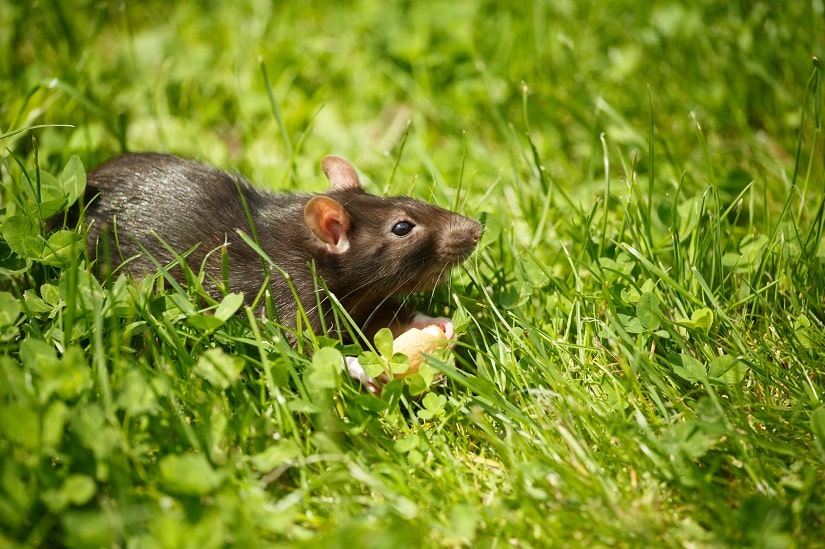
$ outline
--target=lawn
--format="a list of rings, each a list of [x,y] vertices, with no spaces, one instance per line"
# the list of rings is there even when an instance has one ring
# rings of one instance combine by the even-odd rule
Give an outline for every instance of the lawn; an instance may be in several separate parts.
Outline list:
[[[825,50],[822,2],[514,2],[178,2],[47,2],[0,3],[0,476],[0,546],[143,547],[292,546],[333,547],[602,547],[807,547],[825,544],[825,247],[825,151],[822,140],[822,56]],[[485,228],[478,250],[442,287],[410,298],[422,311],[451,317],[462,337],[453,351],[428,363],[444,379],[427,388],[395,380],[374,397],[334,366],[355,349],[310,333],[292,348],[275,322],[258,317],[231,293],[220,303],[205,303],[197,283],[180,287],[162,276],[97,280],[82,246],[82,230],[62,213],[82,193],[86,171],[125,150],[156,150],[198,158],[274,190],[322,192],[321,157],[337,153],[354,162],[371,194],[409,194],[481,220]]]

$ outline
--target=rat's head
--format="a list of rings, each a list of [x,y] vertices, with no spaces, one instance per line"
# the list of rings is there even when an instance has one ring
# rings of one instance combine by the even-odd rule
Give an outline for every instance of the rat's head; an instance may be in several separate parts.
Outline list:
[[[377,197],[364,192],[353,167],[343,158],[328,155],[323,162],[323,169],[330,181],[330,189],[326,194],[312,197],[305,206],[305,220],[324,254],[322,265],[329,287],[343,299],[348,294],[359,297],[382,298],[398,293],[428,290],[446,278],[451,268],[468,258],[475,248],[482,233],[481,223],[433,205],[406,197]]]

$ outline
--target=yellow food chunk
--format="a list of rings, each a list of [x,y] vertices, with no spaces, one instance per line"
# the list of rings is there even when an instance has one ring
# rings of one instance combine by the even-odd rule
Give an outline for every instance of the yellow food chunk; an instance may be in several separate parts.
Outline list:
[[[431,354],[440,349],[448,347],[452,342],[445,336],[444,332],[438,325],[431,325],[421,329],[411,328],[398,336],[394,341],[393,346],[394,353],[403,353],[409,357],[409,369],[397,377],[402,377],[417,373],[422,362],[426,354]]]

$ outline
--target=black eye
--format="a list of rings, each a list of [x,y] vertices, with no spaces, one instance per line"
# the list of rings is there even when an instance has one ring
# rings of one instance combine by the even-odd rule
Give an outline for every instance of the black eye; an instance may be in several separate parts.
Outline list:
[[[396,236],[403,237],[409,234],[412,230],[414,226],[413,224],[407,221],[398,221],[392,228],[392,233]]]

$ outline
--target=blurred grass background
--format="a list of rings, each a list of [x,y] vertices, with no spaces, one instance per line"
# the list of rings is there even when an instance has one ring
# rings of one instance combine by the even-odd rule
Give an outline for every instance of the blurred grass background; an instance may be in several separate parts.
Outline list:
[[[37,339],[61,350],[65,304],[21,315],[18,338],[3,343],[4,405],[0,515],[5,544],[221,546],[232,542],[372,546],[732,546],[815,546],[823,540],[825,438],[822,251],[823,160],[819,64],[825,42],[823,2],[376,2],[49,2],[0,3],[0,153],[3,183],[16,180],[23,165],[56,172],[76,153],[88,169],[124,150],[160,150],[195,156],[273,188],[321,190],[320,157],[340,153],[364,172],[371,192],[411,193],[485,220],[486,232],[477,261],[454,284],[424,302],[474,316],[449,384],[427,401],[375,402],[351,385],[318,395],[284,364],[277,392],[255,380],[218,389],[180,369],[216,345],[228,348],[261,373],[246,330],[233,324],[216,336],[185,337],[185,357],[163,339],[163,326],[150,325],[140,353],[125,352],[134,323],[150,321],[155,305],[124,320],[77,315],[73,343],[85,359],[67,352],[57,364],[95,367],[96,385],[61,401],[52,390],[37,393],[41,377],[21,341]],[[10,418],[29,418],[43,426],[65,414],[66,435],[52,445],[28,446]],[[66,274],[44,270],[26,281],[45,300]],[[208,486],[182,487],[172,481],[190,469]],[[101,404],[103,372],[110,372],[115,401]],[[91,493],[71,504],[68,494],[91,485]],[[283,351],[298,371],[307,361]],[[23,127],[70,124],[8,134]]]
[[[369,169],[397,144],[407,121],[412,120],[411,158],[403,164],[420,170],[423,156],[431,156],[449,182],[456,179],[465,148],[479,179],[496,181],[503,172],[523,167],[512,151],[523,148],[523,136],[528,127],[550,174],[566,187],[579,188],[601,170],[599,134],[605,132],[612,145],[628,152],[647,149],[647,128],[652,117],[661,151],[669,161],[662,166],[664,178],[679,178],[685,170],[698,188],[708,182],[690,113],[705,128],[720,184],[738,185],[758,167],[780,175],[794,153],[803,96],[813,57],[822,43],[822,14],[816,1],[779,7],[767,2],[626,3],[556,2],[365,3],[188,3],[184,6],[149,3],[138,5],[110,2],[7,4],[2,11],[4,61],[3,118],[9,128],[35,123],[73,123],[77,129],[42,132],[45,151],[80,150],[93,162],[123,149],[169,149],[267,175],[282,169],[289,155],[273,115],[259,63],[266,65],[293,144],[303,139],[304,158],[314,166],[321,153],[335,149]]]

